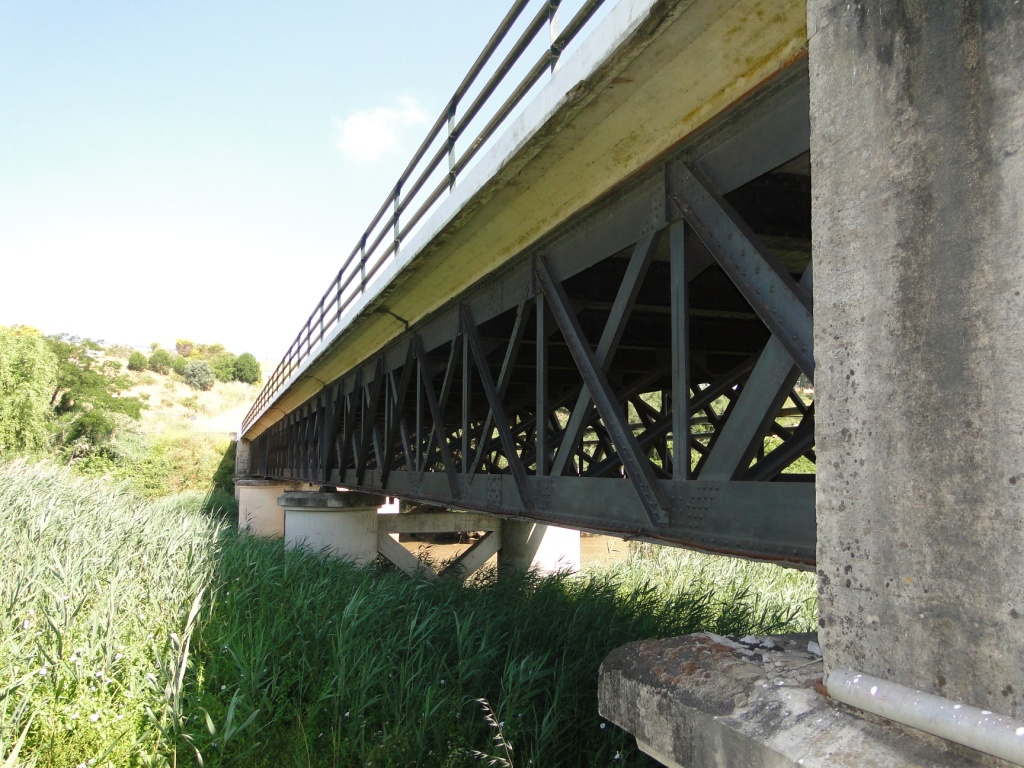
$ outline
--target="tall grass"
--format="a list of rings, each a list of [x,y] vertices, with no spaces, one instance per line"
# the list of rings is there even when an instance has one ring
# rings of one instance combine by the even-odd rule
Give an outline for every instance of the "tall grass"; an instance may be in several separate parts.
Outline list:
[[[598,718],[596,697],[597,668],[609,650],[632,639],[701,631],[737,634],[803,628],[811,609],[798,583],[779,600],[761,594],[756,574],[731,576],[654,551],[639,550],[626,568],[544,578],[521,574],[498,580],[488,573],[468,584],[419,582],[385,566],[364,568],[236,534],[222,516],[211,515],[198,495],[148,503],[108,485],[81,480],[48,466],[0,465],[0,557],[5,565],[0,580],[4,619],[0,635],[0,765],[24,742],[16,759],[39,766],[117,765],[392,766],[529,766],[649,765],[629,736]]]

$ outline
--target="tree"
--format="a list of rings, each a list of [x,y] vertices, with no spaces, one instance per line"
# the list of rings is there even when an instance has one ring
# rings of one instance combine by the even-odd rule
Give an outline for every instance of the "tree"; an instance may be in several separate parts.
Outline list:
[[[203,360],[195,360],[188,363],[184,370],[183,376],[187,384],[192,388],[203,391],[208,391],[214,386],[215,378],[214,373],[209,364]]]
[[[145,355],[138,351],[132,351],[128,358],[127,368],[131,371],[142,371],[146,369],[148,365],[148,361]]]
[[[92,449],[109,439],[114,429],[114,414],[122,414],[132,419],[140,418],[143,403],[137,398],[119,396],[131,386],[131,380],[120,371],[120,364],[110,361],[100,362],[99,357],[102,349],[96,341],[63,335],[46,337],[46,341],[57,362],[57,374],[50,398],[58,445],[66,446],[75,441],[86,441]]]
[[[50,434],[51,395],[57,379],[57,359],[39,330],[22,326],[6,327],[0,326],[0,457],[7,458],[44,451],[48,446]]]
[[[184,358],[190,357],[196,345],[191,340],[183,339],[176,339],[175,346],[177,354]]]
[[[247,352],[238,356],[235,361],[234,366],[234,379],[241,382],[249,384],[255,384],[261,379],[261,369],[259,363],[252,354]]]
[[[173,358],[169,351],[159,348],[154,350],[149,359],[148,364],[150,370],[160,374],[167,374],[171,369],[173,365]]]

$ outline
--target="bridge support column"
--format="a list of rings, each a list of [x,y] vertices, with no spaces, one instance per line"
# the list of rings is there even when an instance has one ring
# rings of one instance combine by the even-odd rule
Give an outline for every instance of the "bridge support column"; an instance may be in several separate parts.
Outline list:
[[[308,486],[303,483],[289,483],[282,481],[256,478],[236,477],[234,482],[235,486],[235,496],[238,502],[238,527],[240,531],[247,532],[254,535],[271,538],[281,538],[284,534],[284,510],[278,505],[278,498],[287,491],[296,491]]]
[[[384,497],[356,492],[290,492],[282,495],[278,501],[284,512],[284,534],[286,547],[306,546],[315,551],[323,551],[331,555],[349,559],[360,565],[371,563],[376,558],[378,549],[378,509],[385,501]]]
[[[1019,84],[1024,62],[1024,6],[1007,1],[867,4],[845,0],[809,0],[814,239],[818,562],[821,636],[826,674],[845,668],[1016,718],[1024,716],[1024,445],[1024,94]]]
[[[498,555],[498,566],[500,571],[533,569],[542,574],[548,574],[564,570],[577,571],[581,565],[580,532],[576,530],[518,520],[504,519],[501,524],[502,545]]]

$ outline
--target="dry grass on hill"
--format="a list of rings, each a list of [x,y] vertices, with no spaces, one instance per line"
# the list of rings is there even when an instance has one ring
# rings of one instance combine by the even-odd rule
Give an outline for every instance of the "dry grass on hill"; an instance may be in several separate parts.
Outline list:
[[[263,382],[253,385],[236,382],[216,382],[212,389],[206,392],[191,389],[177,373],[159,374],[152,371],[127,371],[127,360],[111,357],[122,364],[122,368],[132,381],[132,386],[123,396],[139,397],[147,407],[143,412],[139,431],[151,434],[160,434],[170,431],[190,430],[205,433],[228,434],[237,432],[242,420],[261,389]]]

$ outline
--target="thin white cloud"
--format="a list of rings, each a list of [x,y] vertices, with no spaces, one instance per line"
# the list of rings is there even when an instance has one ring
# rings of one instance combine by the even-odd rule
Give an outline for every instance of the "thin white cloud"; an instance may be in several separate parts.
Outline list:
[[[400,97],[394,107],[378,107],[353,113],[338,123],[340,135],[337,146],[344,156],[356,162],[371,163],[399,147],[412,129],[427,122],[428,116],[412,97]]]

